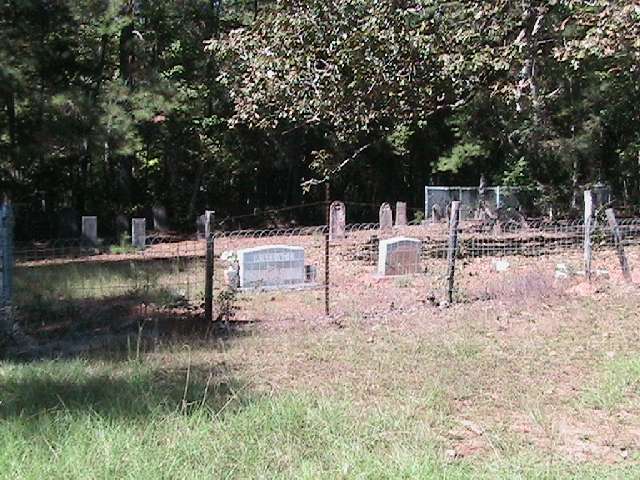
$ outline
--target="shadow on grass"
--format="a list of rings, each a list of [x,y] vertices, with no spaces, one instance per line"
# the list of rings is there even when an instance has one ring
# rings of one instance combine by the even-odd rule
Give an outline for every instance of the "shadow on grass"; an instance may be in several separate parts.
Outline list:
[[[204,408],[216,412],[232,403],[236,408],[249,401],[239,393],[243,391],[242,385],[221,367],[192,366],[173,370],[157,370],[136,362],[118,365],[73,360],[13,365],[6,364],[0,370],[3,376],[0,409],[0,418],[7,419],[14,417],[30,418],[64,413],[73,414],[96,414],[103,418],[141,418],[179,412],[186,414]]]
[[[85,356],[87,352],[105,358],[121,357],[130,358],[132,349],[138,353],[157,348],[158,344],[168,341],[203,340],[236,334],[237,329],[230,325],[221,326],[204,322],[202,283],[204,279],[203,260],[176,257],[103,262],[41,263],[16,267],[15,284],[16,321],[23,331],[34,343],[27,349],[20,346],[5,352],[13,360],[25,360]]]

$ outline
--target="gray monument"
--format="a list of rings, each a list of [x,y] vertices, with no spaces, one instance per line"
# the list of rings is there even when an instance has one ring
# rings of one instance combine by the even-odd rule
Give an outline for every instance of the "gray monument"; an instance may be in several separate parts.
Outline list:
[[[132,246],[138,248],[144,248],[146,243],[146,218],[133,218],[132,221]]]
[[[237,254],[239,269],[239,282],[240,288],[268,288],[272,289],[292,287],[305,284],[305,261],[304,248],[284,245],[273,245],[239,250]]]
[[[83,216],[81,220],[81,230],[83,239],[87,240],[93,244],[97,244],[98,239],[97,232],[97,216]]]
[[[379,241],[378,274],[383,276],[404,275],[414,274],[420,272],[420,263],[421,241],[413,238],[399,237]]]
[[[379,223],[381,232],[390,232],[393,227],[393,215],[391,207],[388,203],[383,203],[380,208],[379,213]]]
[[[396,202],[396,213],[395,226],[407,226],[407,204],[404,202]]]
[[[346,208],[344,203],[339,201],[334,201],[330,206],[330,217],[329,232],[330,240],[339,240],[345,238],[346,218]]]

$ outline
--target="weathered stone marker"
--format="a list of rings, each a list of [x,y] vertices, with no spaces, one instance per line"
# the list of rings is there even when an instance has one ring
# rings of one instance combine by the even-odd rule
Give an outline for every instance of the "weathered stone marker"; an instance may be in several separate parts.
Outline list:
[[[239,269],[239,280],[240,288],[285,288],[305,284],[305,259],[304,248],[284,245],[273,245],[239,250],[237,254]]]
[[[345,238],[346,219],[346,208],[344,203],[339,201],[334,201],[330,206],[330,212],[329,235],[331,241],[343,239]]]
[[[152,207],[154,230],[165,232],[169,229],[168,217],[165,206],[156,205]]]
[[[146,218],[133,218],[132,221],[132,246],[139,248],[144,248],[146,243]]]
[[[90,242],[95,245],[98,239],[97,232],[97,216],[83,216],[81,220],[81,227],[82,237]]]
[[[393,215],[391,207],[388,203],[383,203],[380,208],[379,213],[379,223],[381,232],[388,232],[392,231],[393,225]]]
[[[378,266],[378,274],[383,276],[416,274],[420,272],[420,263],[421,241],[413,238],[399,237],[379,241]]]
[[[396,215],[395,226],[407,226],[407,204],[404,202],[396,202]]]

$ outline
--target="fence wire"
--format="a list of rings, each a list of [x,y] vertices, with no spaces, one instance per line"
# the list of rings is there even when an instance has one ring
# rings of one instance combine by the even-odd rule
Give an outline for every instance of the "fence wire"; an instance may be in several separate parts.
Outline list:
[[[51,333],[87,325],[96,331],[116,330],[141,319],[162,318],[174,320],[202,318],[205,277],[205,240],[196,236],[149,234],[142,249],[122,242],[101,240],[97,245],[80,238],[15,244],[14,301],[20,318],[30,331]],[[214,319],[242,321],[316,320],[324,315],[325,243],[328,226],[254,230],[215,231],[214,300]],[[449,231],[447,222],[433,223],[427,221],[398,226],[383,232],[378,223],[346,224],[343,237],[332,239],[329,245],[329,279],[330,309],[333,316],[367,317],[417,310],[439,302],[444,295]],[[536,292],[546,296],[560,278],[578,275],[582,266],[584,224],[580,221],[549,221],[541,218],[500,224],[478,221],[460,222],[454,297],[460,302],[500,298],[518,299]],[[238,250],[276,245],[304,248],[305,283],[298,288],[237,290],[226,285],[233,282],[229,259]],[[416,239],[420,245],[418,265],[410,275],[387,276],[379,274],[380,241],[398,237]],[[613,235],[603,219],[598,218],[593,227],[594,271],[616,277],[618,269]],[[619,226],[632,267],[640,261],[640,218],[620,219]]]

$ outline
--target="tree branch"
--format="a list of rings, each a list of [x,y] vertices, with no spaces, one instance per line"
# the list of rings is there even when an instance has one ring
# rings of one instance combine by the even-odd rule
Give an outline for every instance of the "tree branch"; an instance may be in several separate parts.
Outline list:
[[[359,148],[351,157],[349,157],[341,162],[338,166],[331,170],[326,174],[324,178],[320,179],[313,179],[307,180],[301,183],[301,186],[306,189],[312,186],[321,185],[327,182],[337,174],[348,165],[351,161],[355,160],[358,156],[366,150],[371,147],[371,142]]]

